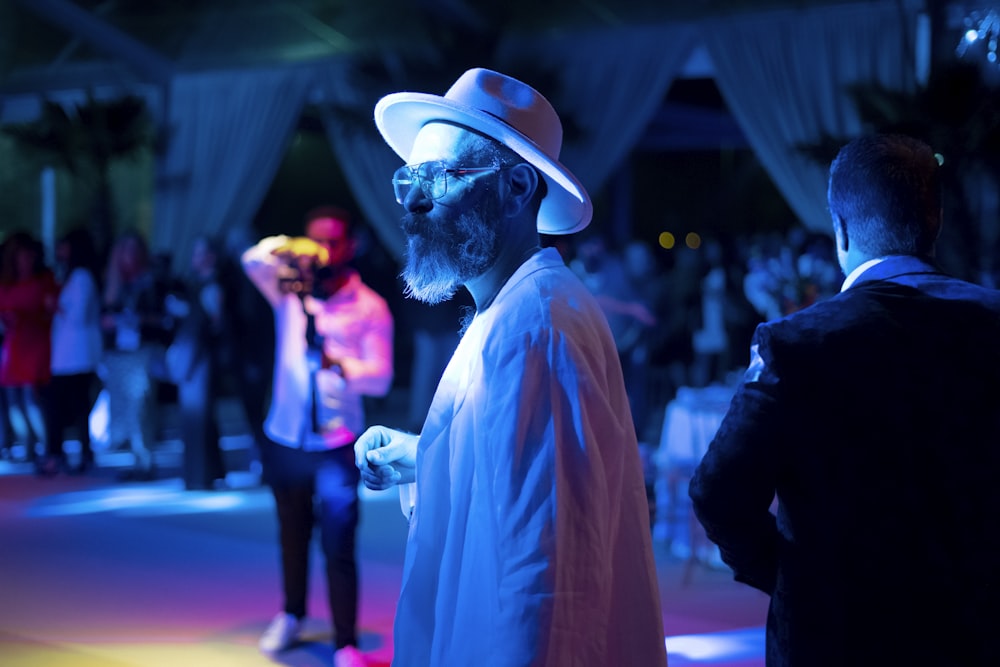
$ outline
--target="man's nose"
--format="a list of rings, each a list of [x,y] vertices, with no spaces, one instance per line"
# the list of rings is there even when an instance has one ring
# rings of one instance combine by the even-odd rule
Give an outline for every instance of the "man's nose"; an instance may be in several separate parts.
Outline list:
[[[409,212],[427,212],[433,205],[432,200],[424,193],[424,189],[418,184],[416,184],[409,189],[403,199],[402,206]]]

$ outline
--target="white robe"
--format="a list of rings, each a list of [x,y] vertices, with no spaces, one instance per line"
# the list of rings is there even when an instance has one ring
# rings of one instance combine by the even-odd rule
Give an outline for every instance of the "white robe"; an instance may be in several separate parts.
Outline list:
[[[661,612],[641,463],[614,341],[598,304],[553,248],[536,253],[506,283],[491,306],[472,321],[442,378],[420,437],[417,458],[416,501],[409,532],[402,587],[395,623],[393,667],[474,667],[529,666],[656,667],[666,664]]]

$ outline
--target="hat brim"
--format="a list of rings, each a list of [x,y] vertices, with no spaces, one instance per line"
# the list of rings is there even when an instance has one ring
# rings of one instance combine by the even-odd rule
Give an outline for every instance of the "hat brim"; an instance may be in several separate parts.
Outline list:
[[[429,122],[441,121],[459,124],[498,140],[538,169],[547,182],[547,193],[541,204],[537,221],[538,233],[554,235],[570,234],[584,229],[590,222],[592,215],[592,203],[585,189],[571,172],[559,162],[546,155],[534,142],[497,117],[440,96],[421,93],[403,92],[384,96],[376,105],[374,115],[376,126],[389,146],[407,163],[417,135],[421,128]]]

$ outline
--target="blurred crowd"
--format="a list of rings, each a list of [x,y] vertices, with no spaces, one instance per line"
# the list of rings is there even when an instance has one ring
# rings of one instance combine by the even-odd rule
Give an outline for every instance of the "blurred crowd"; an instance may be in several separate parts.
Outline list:
[[[266,304],[239,268],[239,254],[255,240],[237,236],[226,239],[198,238],[184,273],[175,271],[170,257],[152,254],[143,236],[131,230],[120,234],[102,261],[86,229],[76,228],[59,239],[49,257],[39,239],[25,231],[7,234],[0,247],[0,333],[3,349],[0,377],[0,457],[31,461],[40,476],[85,472],[94,466],[94,446],[131,453],[133,464],[119,472],[122,479],[147,480],[157,477],[154,453],[165,403],[174,403],[184,447],[183,474],[186,489],[210,489],[224,486],[227,471],[220,451],[216,404],[221,397],[235,398],[244,411],[254,444],[261,442],[274,352],[272,317]],[[681,246],[668,250],[638,239],[615,245],[598,232],[567,238],[546,237],[600,301],[618,346],[639,440],[657,442],[664,407],[682,386],[700,387],[731,381],[747,365],[749,340],[757,323],[780,317],[837,293],[843,279],[829,237],[795,228],[786,233],[764,233],[742,238],[704,238],[698,248]],[[418,430],[429,391],[457,343],[462,300],[453,303],[417,308],[406,301],[398,314],[400,332],[411,332],[412,370],[405,378],[413,395],[406,426]],[[90,418],[97,401],[108,420],[95,445]],[[63,446],[71,437],[80,443],[69,456]],[[386,294],[391,303],[399,304],[398,295]],[[398,285],[380,280],[387,290]]]
[[[88,230],[77,227],[58,239],[49,257],[39,238],[20,230],[6,236],[0,245],[0,402],[0,457],[31,462],[39,476],[83,473],[95,466],[94,445],[131,454],[132,464],[119,472],[122,479],[149,480],[157,476],[154,453],[160,429],[161,404],[176,403],[184,448],[183,477],[187,489],[212,489],[224,484],[226,473],[219,445],[215,403],[224,392],[241,396],[250,425],[262,423],[267,384],[273,351],[266,326],[256,327],[254,336],[237,335],[251,322],[269,322],[269,315],[237,266],[239,252],[212,238],[197,238],[184,276],[172,272],[170,258],[151,254],[143,235],[130,230],[117,237],[103,260]],[[96,427],[92,418],[97,403],[106,418],[104,428]],[[80,444],[69,456],[64,446],[71,438]]]
[[[791,313],[838,292],[843,278],[835,253],[832,238],[795,228],[784,234],[775,232],[736,238],[706,238],[693,247],[679,246],[668,250],[634,238],[617,247],[595,233],[558,246],[565,259],[598,298],[606,313],[617,343],[640,442],[658,442],[664,407],[682,386],[698,387],[733,382],[749,362],[749,343],[756,324]]]

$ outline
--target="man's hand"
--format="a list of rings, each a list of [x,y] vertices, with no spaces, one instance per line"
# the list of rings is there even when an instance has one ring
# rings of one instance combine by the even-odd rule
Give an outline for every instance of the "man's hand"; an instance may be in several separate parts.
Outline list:
[[[361,472],[362,480],[369,489],[384,490],[398,484],[411,483],[415,481],[415,464],[418,436],[400,431],[380,426],[374,426],[369,428],[359,437],[354,446],[356,464]]]

